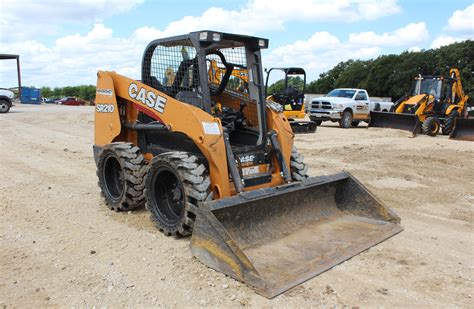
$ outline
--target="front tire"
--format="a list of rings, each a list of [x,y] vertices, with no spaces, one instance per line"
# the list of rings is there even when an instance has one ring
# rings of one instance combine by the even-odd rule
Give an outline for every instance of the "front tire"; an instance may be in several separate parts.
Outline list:
[[[8,101],[4,100],[0,100],[0,113],[8,113],[10,109],[11,105]]]
[[[303,155],[298,153],[297,147],[293,147],[290,159],[290,170],[291,172],[292,180],[297,181],[301,181],[307,178],[308,178],[307,171],[308,171],[308,167],[304,162],[304,157]]]
[[[347,110],[343,112],[341,120],[339,122],[340,127],[343,128],[347,128],[351,127],[351,126],[353,119],[352,113],[349,111]]]
[[[422,132],[427,135],[432,136],[436,136],[438,133],[440,129],[440,122],[438,118],[436,117],[430,117],[426,118],[422,125]]]
[[[203,164],[198,162],[198,158],[195,156],[186,152],[167,152],[154,157],[147,173],[145,184],[146,206],[150,211],[152,220],[155,224],[157,228],[167,236],[187,236],[192,234],[194,222],[199,201],[203,201],[210,198],[210,179],[206,168]]]
[[[323,121],[318,119],[319,118],[313,117],[310,116],[310,120],[316,123],[318,127],[319,126],[321,125]]]
[[[452,131],[454,129],[455,121],[456,118],[459,117],[459,114],[457,110],[453,110],[449,115],[446,120],[442,129],[442,134],[445,135],[449,135]]]
[[[120,211],[126,211],[134,209],[144,205],[145,201],[143,190],[144,184],[144,178],[147,166],[143,156],[140,152],[139,148],[130,143],[117,142],[107,145],[101,153],[98,159],[97,166],[97,175],[99,179],[98,184],[101,190],[101,193],[107,205],[111,210]]]

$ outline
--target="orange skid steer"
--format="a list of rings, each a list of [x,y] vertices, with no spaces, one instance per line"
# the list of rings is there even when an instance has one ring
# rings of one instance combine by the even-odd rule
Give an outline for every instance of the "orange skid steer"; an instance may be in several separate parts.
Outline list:
[[[175,37],[154,40],[148,45],[143,56],[141,81],[136,81],[113,72],[99,71],[97,84],[94,153],[101,192],[108,207],[116,211],[126,211],[146,206],[157,229],[169,236],[191,236],[191,251],[202,263],[254,287],[258,293],[271,298],[340,263],[401,231],[400,218],[375,197],[351,175],[343,172],[332,176],[309,177],[304,159],[294,146],[294,133],[280,106],[266,102],[260,49],[268,48],[268,39],[210,31],[201,31]],[[248,83],[241,83],[241,73],[248,77]],[[217,66],[220,71],[218,78],[212,72]]]

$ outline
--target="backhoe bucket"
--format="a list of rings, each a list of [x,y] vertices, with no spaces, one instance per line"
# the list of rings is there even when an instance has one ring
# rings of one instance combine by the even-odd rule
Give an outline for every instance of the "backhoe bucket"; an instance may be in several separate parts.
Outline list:
[[[296,121],[291,121],[289,122],[293,131],[293,133],[297,134],[302,133],[315,133],[317,128],[317,124],[315,122],[311,121],[298,121],[294,120]]]
[[[419,134],[421,129],[420,123],[417,116],[414,114],[397,113],[385,112],[380,112],[370,111],[370,121],[368,127],[377,127],[398,129],[410,131],[415,135]]]
[[[474,141],[474,118],[456,118],[455,120],[455,124],[454,128],[449,137],[452,139],[470,141]]]
[[[191,251],[201,262],[210,267],[254,287],[256,292],[268,298],[272,298],[402,231],[399,217],[379,201],[358,181],[348,173],[308,178],[302,182],[245,192],[232,197],[200,203],[191,242]]]

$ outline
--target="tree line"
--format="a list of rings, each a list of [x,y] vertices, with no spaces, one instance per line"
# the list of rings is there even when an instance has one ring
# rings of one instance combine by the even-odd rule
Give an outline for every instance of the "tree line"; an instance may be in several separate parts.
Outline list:
[[[45,98],[53,98],[57,99],[65,97],[76,97],[85,100],[89,101],[95,99],[96,87],[92,85],[83,85],[79,86],[71,86],[51,88],[49,87],[41,87],[41,96]]]
[[[330,70],[319,75],[318,79],[309,83],[306,87],[306,93],[327,93],[332,89],[341,87],[364,88],[373,96],[391,97],[394,101],[409,92],[414,78],[419,74],[426,75],[440,75],[449,76],[449,68],[458,68],[461,75],[464,91],[470,98],[474,98],[474,79],[472,75],[474,71],[474,41],[470,40],[453,44],[436,49],[425,50],[418,52],[412,52],[406,51],[398,55],[384,55],[374,59],[364,61],[360,60],[350,60],[341,62]]]

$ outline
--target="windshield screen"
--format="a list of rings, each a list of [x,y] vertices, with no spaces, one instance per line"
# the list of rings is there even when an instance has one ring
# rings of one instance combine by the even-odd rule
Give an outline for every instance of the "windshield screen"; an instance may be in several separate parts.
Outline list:
[[[415,82],[415,86],[414,90],[413,95],[426,94],[432,95],[433,96],[437,99],[441,98],[440,97],[441,91],[442,81],[437,79],[424,79],[422,80],[418,80]]]
[[[327,97],[337,97],[348,98],[352,98],[354,95],[356,90],[333,89],[335,90],[333,90],[327,94]]]

